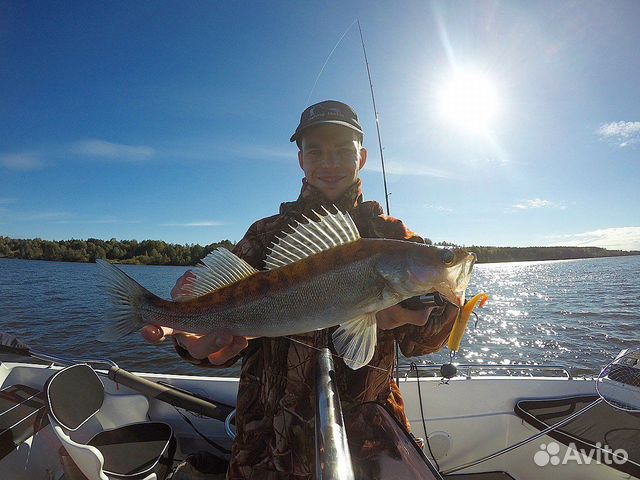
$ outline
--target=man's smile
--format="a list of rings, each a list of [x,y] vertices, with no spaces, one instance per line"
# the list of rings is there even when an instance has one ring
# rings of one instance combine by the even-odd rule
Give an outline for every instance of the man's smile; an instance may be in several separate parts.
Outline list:
[[[325,183],[337,183],[344,179],[346,175],[322,175],[317,177],[317,178]]]

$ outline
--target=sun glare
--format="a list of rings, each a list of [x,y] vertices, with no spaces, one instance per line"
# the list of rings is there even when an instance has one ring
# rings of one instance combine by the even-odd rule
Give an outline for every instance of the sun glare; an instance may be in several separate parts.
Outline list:
[[[472,133],[489,132],[499,110],[499,100],[494,83],[490,76],[481,72],[470,71],[457,71],[444,83],[438,97],[440,113],[453,127],[460,128]]]

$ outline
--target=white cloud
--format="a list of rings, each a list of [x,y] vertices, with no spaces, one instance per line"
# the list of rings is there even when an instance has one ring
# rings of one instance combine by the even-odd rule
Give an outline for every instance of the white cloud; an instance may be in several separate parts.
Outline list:
[[[37,154],[29,153],[20,153],[18,154],[7,154],[0,156],[0,164],[8,169],[26,171],[35,170],[43,168],[44,164]]]
[[[442,178],[449,178],[449,174],[442,170],[436,168],[432,168],[421,164],[405,162],[385,161],[385,169],[387,174],[392,175],[404,176],[408,175],[415,176],[424,176]],[[380,161],[368,161],[365,167],[364,171],[382,172],[382,167]]]
[[[262,160],[272,160],[295,161],[295,165],[297,165],[297,151],[293,148],[279,148],[266,145],[249,145],[240,143],[232,146],[223,147],[223,151],[243,158]]]
[[[577,234],[563,235],[547,236],[547,238],[553,241],[553,245],[572,246],[590,246],[599,247],[617,250],[640,250],[640,227],[620,227],[618,228],[612,228],[600,229]]]
[[[27,220],[34,221],[32,220],[45,221],[58,221],[69,218],[73,217],[74,215],[68,212],[62,211],[47,211],[43,212],[34,213],[26,214],[22,214],[20,218],[22,220]]]
[[[161,227],[209,227],[220,226],[224,224],[216,221],[211,221],[205,220],[207,221],[199,221],[183,223],[170,223],[160,224]]]
[[[86,157],[97,157],[102,159],[123,160],[131,160],[138,161],[145,160],[155,155],[156,151],[152,148],[148,146],[119,144],[97,139],[88,139],[73,143],[69,148],[70,152],[76,155]]]
[[[430,204],[425,204],[424,206],[426,209],[433,210],[437,212],[446,213],[446,212],[450,212],[454,211],[451,208],[440,205]]]
[[[563,209],[567,208],[563,205],[555,203],[544,199],[537,198],[533,199],[525,200],[519,203],[512,206],[513,208],[521,210],[529,209],[546,208],[556,208]]]
[[[596,132],[603,139],[614,141],[621,148],[640,142],[640,121],[628,122],[620,121],[616,122],[606,123],[601,125]]]
[[[102,224],[138,224],[142,222],[136,221],[122,220],[115,217],[103,217],[105,218],[89,219],[69,219],[58,220],[49,222],[55,224],[81,224],[85,225]]]

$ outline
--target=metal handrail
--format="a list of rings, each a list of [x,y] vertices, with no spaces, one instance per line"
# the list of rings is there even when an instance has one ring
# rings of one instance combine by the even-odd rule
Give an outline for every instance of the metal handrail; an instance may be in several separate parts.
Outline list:
[[[570,379],[574,378],[570,368],[563,365],[541,365],[519,364],[512,364],[506,365],[502,364],[480,363],[475,364],[455,364],[459,371],[466,370],[466,375],[463,375],[468,379],[473,378],[472,370],[485,370],[490,369],[513,370],[530,370],[553,371],[561,371]],[[417,365],[419,370],[428,371],[439,371],[442,366],[433,364],[423,365]],[[412,369],[410,364],[401,364],[399,367],[400,371],[404,373],[407,378]],[[415,374],[418,375],[418,369]]]
[[[64,366],[79,364],[100,364],[118,367],[118,365],[113,361],[109,359],[86,359],[64,358],[39,352],[32,350],[28,353],[33,357],[37,359],[45,361]]]
[[[335,371],[330,350],[326,347],[321,349],[317,357],[316,374],[316,396],[315,400],[316,408],[315,422],[316,428],[315,434],[316,448],[316,479],[321,480],[354,480],[354,475],[337,385],[335,381]]]

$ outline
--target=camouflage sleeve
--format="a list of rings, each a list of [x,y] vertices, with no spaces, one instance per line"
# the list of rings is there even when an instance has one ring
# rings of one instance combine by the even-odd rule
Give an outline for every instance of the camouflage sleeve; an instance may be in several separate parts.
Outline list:
[[[379,215],[371,220],[371,229],[372,237],[412,241],[418,243],[424,243],[424,240],[418,235],[408,229],[401,220],[385,215]]]
[[[264,256],[264,249],[260,237],[257,233],[258,227],[258,222],[255,222],[249,229],[241,240],[237,243],[232,252],[255,268],[261,269]],[[177,343],[176,339],[173,338],[174,346],[179,356],[188,362],[200,367],[211,368],[226,368],[231,366],[237,362],[243,355],[244,351],[233,357],[223,364],[217,365],[212,364],[207,358],[201,359],[197,359],[191,356],[187,350]]]
[[[259,270],[263,269],[263,263],[266,255],[265,254],[264,235],[261,235],[259,231],[260,221],[253,223],[244,236],[236,245],[232,251],[235,255],[241,258],[255,268]]]

